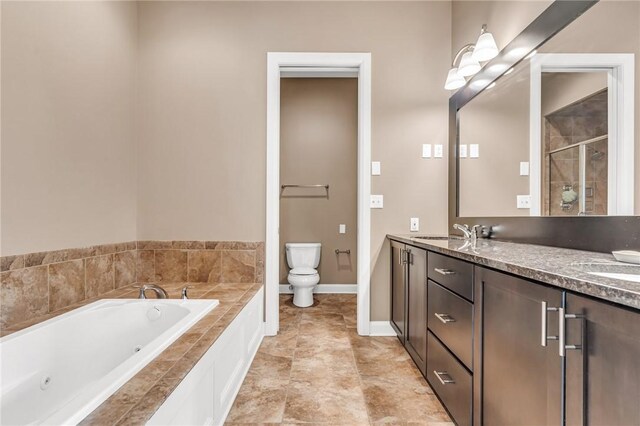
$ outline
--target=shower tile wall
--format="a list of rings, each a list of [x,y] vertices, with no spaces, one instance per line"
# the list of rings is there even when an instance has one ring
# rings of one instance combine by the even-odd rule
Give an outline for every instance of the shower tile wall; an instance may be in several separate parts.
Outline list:
[[[604,90],[546,116],[544,121],[543,172],[543,211],[545,215],[576,215],[580,213],[578,201],[564,208],[562,206],[562,193],[565,186],[570,186],[579,194],[580,176],[579,153],[578,147],[547,155],[551,151],[600,136],[606,135],[608,130],[607,119],[607,91]],[[586,210],[587,214],[607,215],[607,139],[587,145],[586,162]]]

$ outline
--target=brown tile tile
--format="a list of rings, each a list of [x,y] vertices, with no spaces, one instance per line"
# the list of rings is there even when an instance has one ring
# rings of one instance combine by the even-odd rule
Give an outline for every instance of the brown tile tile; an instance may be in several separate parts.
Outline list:
[[[138,425],[146,423],[150,419],[157,409],[166,399],[176,387],[179,382],[178,379],[163,378],[154,384],[154,385],[143,397],[139,399],[137,403],[117,424],[120,425]]]
[[[146,250],[167,249],[172,249],[172,241],[138,241],[137,246],[138,250]]]
[[[222,257],[222,277],[221,281],[225,283],[255,283],[255,251],[247,250],[228,250],[223,252]]]
[[[47,266],[39,266],[41,267],[26,268],[13,271],[3,272],[0,275],[0,297],[1,301],[0,308],[0,324],[3,329],[7,327],[47,313],[48,311],[48,297]]]
[[[187,252],[182,250],[155,250],[155,272],[157,280],[161,282],[178,282],[182,283],[187,282]]]
[[[281,324],[281,328],[276,336],[265,336],[259,350],[266,354],[270,354],[275,356],[288,357],[293,357],[296,349],[298,334],[298,330],[294,328],[290,328],[286,330],[282,330],[282,322]]]
[[[255,280],[259,283],[264,283],[265,263],[265,245],[261,241],[256,249],[256,276]]]
[[[25,267],[44,265],[52,263],[67,261],[67,250],[57,250],[55,251],[42,252],[34,253],[30,253],[25,255]]]
[[[0,258],[0,272],[3,272],[11,270],[20,269],[25,267],[25,259],[23,255],[16,255],[12,256],[4,256]]]
[[[288,379],[284,379],[264,378],[253,375],[246,378],[236,398],[229,414],[226,420],[229,423],[257,423],[261,424],[266,423],[278,423],[282,422],[286,398]]]
[[[203,241],[172,241],[172,248],[175,249],[179,249],[200,250],[204,250],[205,248],[205,242]]]
[[[115,288],[121,288],[132,284],[136,282],[136,251],[122,251],[114,254],[114,278]]]
[[[114,289],[114,259],[112,254],[94,257],[86,259],[86,269],[85,273],[86,287],[86,297],[89,298],[98,296],[108,292]]]
[[[85,269],[84,260],[74,260],[66,262],[53,264],[49,265],[49,311],[51,312],[65,307],[85,299]]]
[[[136,281],[140,283],[146,283],[156,281],[155,270],[155,254],[153,250],[137,250],[136,277]]]
[[[188,278],[188,282],[198,282],[217,283],[221,282],[222,266],[222,252],[216,251],[197,250],[188,252],[188,263],[189,267]]]
[[[292,357],[279,356],[260,350],[259,350],[252,363],[249,374],[265,378],[288,379],[290,375],[292,364]]]

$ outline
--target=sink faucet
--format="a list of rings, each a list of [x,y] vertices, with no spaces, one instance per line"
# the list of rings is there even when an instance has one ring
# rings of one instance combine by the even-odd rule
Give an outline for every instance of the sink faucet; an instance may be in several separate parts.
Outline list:
[[[467,224],[462,225],[457,223],[453,225],[453,228],[460,231],[464,234],[464,238],[467,240],[471,240],[471,241],[475,242],[477,238],[477,230],[482,226],[478,225],[474,225],[474,226],[470,228]]]
[[[158,299],[167,299],[168,295],[166,291],[161,287],[157,285],[153,284],[145,284],[140,287],[139,299],[146,299],[145,291],[147,290],[151,290],[155,292],[157,296]]]

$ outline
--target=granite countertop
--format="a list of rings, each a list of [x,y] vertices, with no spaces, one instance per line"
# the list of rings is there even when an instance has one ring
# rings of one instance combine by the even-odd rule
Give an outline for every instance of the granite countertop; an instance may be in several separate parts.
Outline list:
[[[482,239],[478,239],[474,247],[470,242],[459,238],[433,237],[402,234],[389,234],[388,238],[399,241],[505,272],[510,273],[565,289],[640,310],[640,283],[631,281],[593,275],[593,272],[640,274],[640,265],[636,265],[617,262],[611,254],[535,245]]]
[[[218,299],[220,304],[196,323],[113,394],[81,422],[81,424],[137,425],[146,423],[244,307],[264,284],[258,283],[211,284],[207,283],[160,283],[172,299],[180,298],[182,287],[189,286],[189,297],[193,299]],[[98,298],[90,299],[45,316],[12,327],[3,333],[6,335],[100,299],[119,298],[137,298],[139,290],[133,286],[128,286],[103,294]]]

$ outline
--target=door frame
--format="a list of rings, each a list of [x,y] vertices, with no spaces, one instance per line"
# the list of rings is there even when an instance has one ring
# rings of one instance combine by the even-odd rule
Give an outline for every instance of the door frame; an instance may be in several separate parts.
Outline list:
[[[542,72],[548,71],[559,72],[575,72],[606,71],[608,75],[608,204],[607,215],[634,215],[634,147],[635,143],[634,126],[634,54],[578,54],[550,53],[536,55],[531,58],[530,69],[530,174],[529,178],[531,203],[530,216],[537,216],[541,215],[542,151],[542,121],[541,102]]]
[[[358,81],[358,92],[357,217],[357,329],[359,335],[370,335],[370,225],[371,157],[371,53],[320,53],[298,52],[267,52],[267,109],[266,204],[265,271],[265,335],[276,335],[279,329],[279,282],[280,252],[279,229],[280,173],[280,81],[283,71],[295,72],[296,76],[322,77],[345,77],[345,71],[352,70]]]

